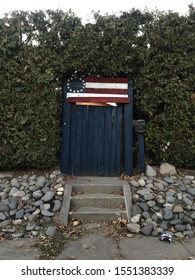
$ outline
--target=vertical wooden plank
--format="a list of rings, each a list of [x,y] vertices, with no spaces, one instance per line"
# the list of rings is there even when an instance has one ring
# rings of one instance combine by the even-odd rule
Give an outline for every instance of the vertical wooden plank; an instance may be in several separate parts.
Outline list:
[[[62,173],[69,174],[69,155],[70,137],[70,128],[71,124],[70,119],[70,107],[71,105],[67,102],[66,97],[66,92],[64,86],[63,89],[62,103],[63,107],[62,124],[62,135],[61,152],[60,169]]]
[[[105,175],[109,175],[110,163],[110,152],[111,138],[111,107],[107,107],[105,111],[105,116],[104,114],[105,122],[105,137],[104,141],[105,151],[104,157],[105,165]]]
[[[126,175],[127,175],[131,176],[133,172],[133,87],[132,82],[129,81],[128,90],[128,94],[130,98],[130,104],[126,104],[124,105],[125,123],[125,128],[124,137],[125,135],[124,151],[125,165],[124,163],[125,171]]]
[[[93,140],[94,118],[94,110],[93,106],[88,106],[88,120],[87,137],[87,162],[86,166],[87,166],[86,170],[86,174],[91,175],[92,175],[93,157]]]
[[[103,176],[106,175],[105,172],[105,162],[104,158],[105,152],[105,146],[104,142],[105,134],[105,111],[106,107],[99,107],[99,128],[98,133],[99,141],[98,164],[98,174],[99,176]]]
[[[88,140],[87,142],[88,136],[88,132],[89,134],[88,128],[89,130],[88,121],[88,106],[81,106],[82,108],[82,115],[81,132],[81,154],[80,171],[80,175],[86,175],[87,169],[88,151]]]
[[[100,107],[98,107],[94,106],[94,114],[93,131],[93,143],[92,152],[93,156],[92,169],[92,175],[98,174],[98,164],[99,146],[99,126],[100,118],[99,111]]]
[[[113,107],[111,109],[111,133],[110,150],[109,148],[110,155],[109,172],[110,176],[114,176],[115,174],[114,169],[115,171],[115,164],[116,148],[116,123],[117,113],[116,115],[117,108]]]
[[[80,168],[82,164],[81,146],[82,142],[81,136],[81,132],[82,114],[82,107],[80,106],[76,106],[75,111],[76,109],[75,115],[76,113],[76,123],[75,140],[75,152],[74,159],[75,157],[75,162],[74,169],[75,167],[74,174],[76,175],[80,175]]]
[[[121,137],[122,129],[122,105],[118,105],[117,109],[117,113],[116,130],[116,144],[115,149],[116,149],[115,166],[115,175],[120,175],[121,171],[121,145],[122,135]]]
[[[69,170],[71,175],[75,175],[75,154],[76,136],[76,106],[75,104],[71,104],[71,110],[70,119],[71,123],[70,132],[70,147],[69,166]]]

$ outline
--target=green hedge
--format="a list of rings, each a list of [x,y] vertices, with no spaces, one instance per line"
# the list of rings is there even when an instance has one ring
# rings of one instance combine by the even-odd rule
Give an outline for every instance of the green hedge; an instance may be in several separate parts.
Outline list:
[[[119,16],[94,14],[95,23],[82,24],[81,20],[71,11],[65,13],[61,11],[38,11],[30,12],[16,11],[0,19],[0,147],[0,168],[48,168],[59,162],[61,138],[61,91],[63,78],[76,72],[88,75],[117,76],[124,76],[134,81],[135,89],[135,107],[134,118],[144,117],[147,121],[146,150],[148,159],[159,162],[166,160],[180,167],[195,167],[195,105],[191,98],[192,93],[195,92],[195,33],[195,9],[190,5],[188,15],[180,16],[175,13],[164,13],[134,10],[127,12],[122,12]]]

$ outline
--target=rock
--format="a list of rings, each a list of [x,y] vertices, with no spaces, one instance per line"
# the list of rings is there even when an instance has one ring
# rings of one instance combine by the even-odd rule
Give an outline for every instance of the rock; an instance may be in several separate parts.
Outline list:
[[[177,173],[174,165],[167,163],[162,163],[160,166],[160,167],[159,171],[161,175],[167,175],[171,176],[172,175],[176,175]]]
[[[1,222],[0,223],[0,228],[5,228],[10,225],[12,224],[12,220],[10,219],[6,219],[8,220],[5,220]]]
[[[55,192],[49,191],[42,197],[42,200],[45,202],[51,201],[53,198],[55,194],[53,193]]]
[[[186,230],[188,231],[183,231],[184,236],[193,237],[194,237],[195,234],[194,231],[190,230]]]
[[[36,185],[38,188],[43,188],[45,184],[45,178],[43,177],[41,177],[37,180]]]
[[[16,187],[18,190],[20,187],[20,182],[19,184],[18,179],[14,178],[10,181],[12,187]]]
[[[147,201],[147,205],[151,208],[153,208],[156,204],[157,203],[153,200],[149,201]]]
[[[148,236],[150,236],[154,228],[154,225],[151,223],[148,224],[142,228],[141,228],[140,232],[145,235]]]
[[[0,203],[0,212],[8,212],[9,211],[9,207],[6,205]]]
[[[54,216],[54,213],[51,212],[45,209],[44,208],[41,212],[42,215],[47,217],[51,217]]]
[[[194,220],[195,220],[195,212],[193,212],[190,217]]]
[[[153,214],[152,218],[154,222],[158,224],[161,223],[163,218],[161,213],[157,212],[154,214]]]
[[[24,209],[20,209],[20,210],[16,212],[16,219],[20,219],[23,218],[24,214]]]
[[[186,225],[180,224],[176,224],[175,226],[175,230],[179,232],[182,232],[186,230]]]
[[[17,232],[19,233],[14,233],[10,235],[14,238],[19,238],[23,236],[23,233]]]
[[[182,206],[180,205],[176,205],[173,209],[173,213],[180,213],[184,212],[184,210]]]
[[[185,237],[184,236],[181,232],[178,232],[174,233],[174,235],[175,236],[181,239]]]
[[[49,226],[46,231],[46,235],[50,237],[54,237],[56,233],[57,229],[56,226]]]
[[[138,214],[141,214],[142,212],[141,207],[140,209],[139,205],[136,204],[132,206],[130,210],[131,210],[131,213],[132,217]]]
[[[136,188],[139,187],[139,183],[137,181],[133,180],[131,182],[130,180],[130,185]]]
[[[139,223],[140,222],[141,214],[138,214],[136,215],[131,218],[131,222],[134,223]]]
[[[0,212],[0,221],[2,221],[6,220],[6,217],[4,213],[2,212]]]
[[[23,191],[17,191],[13,193],[12,196],[14,197],[19,196],[17,197],[21,197],[25,196],[25,192]]]
[[[43,194],[41,190],[37,190],[35,191],[34,191],[32,195],[34,199],[35,198],[36,200],[40,200],[38,199],[42,198]]]
[[[139,204],[140,208],[144,211],[148,211],[149,210],[149,206],[144,202],[140,202]]]
[[[164,220],[171,220],[173,217],[173,212],[170,210],[166,210],[165,208],[163,216]]]
[[[140,230],[140,225],[135,223],[130,223],[126,225],[128,230],[132,233],[138,233]]]
[[[145,179],[140,179],[139,178],[138,183],[140,187],[144,187],[146,184],[144,180]]]
[[[174,183],[174,179],[171,177],[168,176],[163,179],[169,184],[173,184]]]
[[[154,171],[154,167],[153,169],[150,165],[147,165],[146,170],[146,176],[151,177],[155,177],[157,175],[155,169]]]
[[[187,193],[188,193],[194,197],[195,197],[195,188],[189,188],[187,189]]]
[[[151,236],[156,237],[158,237],[159,232],[158,234],[157,230],[153,230],[151,234]]]
[[[53,211],[54,212],[56,212],[60,210],[61,209],[61,205],[62,205],[61,201],[57,200],[52,201],[54,202]]]
[[[183,222],[179,219],[174,219],[170,221],[169,224],[173,226],[177,224],[181,224]]]

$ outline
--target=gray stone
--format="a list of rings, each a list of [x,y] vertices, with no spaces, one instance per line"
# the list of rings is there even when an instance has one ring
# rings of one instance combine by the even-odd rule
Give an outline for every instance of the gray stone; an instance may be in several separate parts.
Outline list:
[[[19,238],[23,236],[23,233],[17,232],[16,233],[12,233],[11,236],[14,238]]]
[[[153,200],[149,201],[147,201],[147,205],[151,208],[155,206],[156,204],[157,203]]]
[[[134,216],[138,214],[141,214],[142,212],[141,207],[140,209],[139,205],[136,204],[132,206],[130,210],[131,210],[131,215]]]
[[[179,219],[174,219],[170,221],[169,224],[173,226],[177,224],[182,224],[182,221]]]
[[[174,183],[174,179],[172,177],[168,177],[168,176],[163,179],[169,184],[173,184]]]
[[[38,190],[34,191],[32,195],[34,199],[35,198],[37,200],[41,198],[42,198],[43,194],[41,190]]]
[[[20,209],[20,210],[16,212],[16,219],[20,219],[23,218],[24,214],[24,209]]]
[[[13,187],[16,187],[17,189],[20,188],[20,182],[19,184],[18,179],[14,178],[13,178],[10,183],[11,183],[12,188]]]
[[[41,177],[37,180],[36,185],[37,187],[42,188],[44,187],[45,183],[45,178],[44,177]]]
[[[174,236],[180,238],[180,239],[184,238],[184,236],[181,232],[178,232],[174,233]]]
[[[41,212],[42,215],[47,217],[51,217],[54,216],[54,213],[51,212],[45,209],[44,208]]]
[[[167,196],[166,199],[167,202],[170,203],[174,203],[176,199],[174,198],[176,197],[171,196]]]
[[[157,230],[153,230],[151,234],[151,236],[156,237],[158,237],[159,233],[158,234]]]
[[[140,202],[139,204],[140,208],[144,211],[148,211],[149,210],[149,206],[144,202]]]
[[[195,234],[193,230],[185,230],[187,231],[183,231],[184,236],[193,237],[194,237]]]
[[[170,210],[166,210],[165,208],[163,216],[164,220],[171,220],[173,217],[173,212]]]
[[[185,231],[186,229],[186,225],[180,224],[176,224],[175,226],[175,230],[181,232]]]
[[[0,221],[2,221],[6,220],[6,217],[4,213],[2,212],[0,212]]]
[[[8,212],[9,211],[9,207],[8,206],[1,203],[0,204],[0,212]]]
[[[137,181],[133,180],[131,182],[130,180],[130,185],[136,188],[139,187],[139,183]]]
[[[53,208],[53,212],[56,212],[60,210],[61,209],[61,205],[62,205],[61,201],[57,200],[54,200],[53,202],[54,204]]]
[[[37,224],[30,224],[26,226],[26,230],[29,231],[31,231],[35,229],[36,225]]]
[[[11,196],[16,192],[18,191],[18,188],[14,187],[12,187],[9,193],[9,196]]]
[[[195,188],[188,188],[187,191],[188,193],[194,197],[195,197]]]
[[[57,229],[56,226],[49,226],[46,231],[46,235],[50,237],[54,237],[56,233]]]
[[[183,202],[184,206],[188,206],[188,205],[192,206],[193,205],[193,201],[189,199],[186,197],[184,199],[183,197]]]
[[[192,218],[188,217],[186,217],[182,220],[183,224],[188,224],[193,225],[193,221]]]
[[[51,201],[55,195],[55,193],[51,191],[48,191],[42,198],[43,201],[46,202]]]
[[[161,213],[157,212],[153,214],[152,218],[154,222],[158,224],[161,223],[163,218]]]
[[[25,196],[25,192],[23,191],[17,191],[13,193],[12,196],[15,197],[16,196],[21,197]]]
[[[150,236],[154,228],[154,227],[153,223],[150,223],[145,226],[141,228],[140,232],[145,235],[148,236]]]
[[[150,216],[149,212],[145,211],[142,213],[142,217],[147,220],[148,218],[149,220]]]
[[[151,177],[155,177],[157,174],[155,170],[154,171],[154,167],[153,169],[150,165],[147,165],[146,170],[146,176]]]
[[[191,185],[191,180],[188,178],[183,178],[182,180],[184,185]]]
[[[193,212],[190,217],[194,220],[195,220],[195,212]]]
[[[140,225],[135,223],[130,223],[126,225],[128,230],[132,233],[138,233],[140,230]]]
[[[32,214],[28,216],[28,221],[31,222],[35,222],[39,217],[39,215],[37,214]]]
[[[154,195],[152,194],[147,194],[145,195],[144,196],[144,200],[147,201],[154,199]]]

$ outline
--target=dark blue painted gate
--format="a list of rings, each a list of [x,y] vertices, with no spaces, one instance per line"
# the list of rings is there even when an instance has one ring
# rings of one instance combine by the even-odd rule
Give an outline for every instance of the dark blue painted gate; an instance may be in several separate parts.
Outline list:
[[[80,106],[73,103],[68,103],[66,96],[66,87],[64,87],[63,113],[62,134],[61,163],[60,166],[61,171],[66,174],[90,176],[116,176],[120,175],[123,169],[127,175],[132,175],[132,133],[133,119],[132,115],[133,105],[133,96],[132,83],[129,81],[128,94],[131,100],[129,104],[118,104],[117,107],[109,106],[92,106],[84,105]]]

